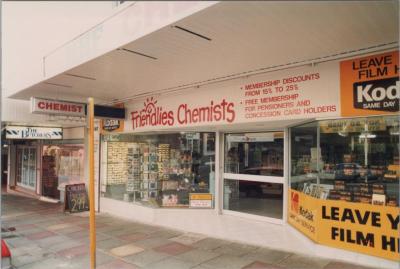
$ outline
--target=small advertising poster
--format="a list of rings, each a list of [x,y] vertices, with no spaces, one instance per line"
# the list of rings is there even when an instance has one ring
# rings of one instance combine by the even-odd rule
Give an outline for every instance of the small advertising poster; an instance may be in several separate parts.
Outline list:
[[[291,225],[295,227],[305,235],[311,239],[317,242],[317,220],[318,204],[314,201],[318,201],[318,200],[310,196],[294,190],[290,190],[289,194],[290,196],[289,204],[288,221]],[[304,187],[309,195],[311,192],[311,184]]]
[[[100,120],[100,131],[102,134],[107,133],[114,133],[123,132],[124,128],[124,120],[112,119],[104,119]],[[114,105],[116,107],[123,108],[124,106],[124,104],[123,103]]]
[[[64,211],[69,210],[70,213],[76,213],[85,211],[89,211],[89,205],[88,196],[86,191],[86,187],[84,183],[79,184],[66,185],[65,188],[65,204]]]
[[[377,115],[395,113],[399,111],[400,88],[398,59],[398,51],[393,51],[385,53],[343,61],[340,64],[341,100],[341,112],[342,116],[356,116]]]
[[[190,199],[189,203],[189,207],[192,208],[212,208],[212,194],[208,193],[190,193],[189,198]]]

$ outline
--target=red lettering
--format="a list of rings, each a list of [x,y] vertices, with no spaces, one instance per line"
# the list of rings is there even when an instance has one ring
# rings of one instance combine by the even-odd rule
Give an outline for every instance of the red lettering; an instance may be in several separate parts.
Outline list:
[[[168,113],[167,112],[163,112],[161,115],[161,124],[163,125],[167,125],[168,121],[167,122],[168,117]]]
[[[183,115],[187,114],[185,112],[187,106],[186,104],[182,104],[178,107],[177,120],[179,124],[184,124],[186,123],[186,119],[184,115],[182,120],[181,116],[181,112],[182,114],[181,110],[183,110]]]
[[[214,108],[214,118],[216,121],[220,121],[222,117],[221,106],[219,105],[215,105]]]
[[[225,118],[226,114],[225,116],[226,110],[226,105],[228,104],[225,100],[224,98],[222,102],[221,103],[223,115],[222,118],[224,121],[226,117]]]
[[[134,130],[136,128],[138,124],[137,125],[138,121],[139,120],[137,119],[141,117],[139,116],[137,111],[135,111],[131,113],[132,125]]]
[[[199,114],[198,111],[199,113],[198,109],[193,109],[192,112],[192,121],[193,123],[197,123],[198,122],[198,120],[200,123],[201,119],[200,120],[198,118]],[[189,112],[190,114],[190,109]]]
[[[68,110],[69,106],[70,105],[64,104],[60,104],[60,110],[63,111],[69,111],[69,108]]]
[[[174,112],[170,111],[168,113],[168,125],[172,126],[174,123],[174,118],[173,113]]]
[[[45,107],[45,103],[44,102],[40,102],[39,101],[38,106],[40,109],[44,109]]]
[[[229,123],[233,122],[235,118],[234,103],[229,103],[227,107],[227,111],[230,116],[229,115],[227,119],[226,119]]]

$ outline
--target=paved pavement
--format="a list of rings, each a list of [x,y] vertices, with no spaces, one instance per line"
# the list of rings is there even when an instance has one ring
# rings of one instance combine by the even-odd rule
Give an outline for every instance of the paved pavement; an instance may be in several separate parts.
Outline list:
[[[361,269],[366,267],[330,260],[307,256],[212,238],[196,234],[183,232],[120,219],[107,214],[100,214],[96,216],[97,228],[97,269],[131,269],[135,268],[152,269],[182,269],[186,268],[201,269],[232,269],[241,268],[251,269],[274,268],[341,269]],[[2,194],[2,229],[8,229],[13,227],[17,230],[2,233],[11,250],[15,267],[19,269],[62,269],[71,268],[82,269],[89,268],[89,233],[88,216],[87,212],[76,214],[63,213],[61,206],[57,204],[46,203],[30,198],[7,194]]]

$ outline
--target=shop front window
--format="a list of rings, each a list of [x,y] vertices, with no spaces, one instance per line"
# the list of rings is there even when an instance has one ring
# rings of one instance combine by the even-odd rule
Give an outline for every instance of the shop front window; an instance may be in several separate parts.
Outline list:
[[[119,135],[107,135],[103,137],[103,146],[106,150],[105,155],[107,162],[105,175],[102,180],[102,195],[109,198],[125,201],[152,207],[193,207],[212,207],[215,182],[215,133],[185,133],[176,134],[140,135],[127,134]],[[208,194],[202,196],[197,194]]]
[[[292,128],[291,133],[292,144],[291,151],[291,188],[320,199],[339,200],[378,205],[399,206],[399,180],[400,174],[399,151],[399,117],[371,117],[365,118],[332,120],[316,122],[307,127],[303,126]],[[301,143],[303,136],[313,137],[314,143]],[[310,160],[306,164],[317,169],[301,169],[304,159]]]
[[[317,173],[318,169],[317,158],[317,123],[313,122],[300,126],[291,129],[291,187],[294,189],[301,189],[305,186],[309,186],[311,184],[317,184]]]
[[[63,145],[47,145],[43,146],[42,167],[42,192],[44,196],[46,196],[58,199],[60,194],[59,187],[62,187],[68,184],[84,183],[84,146],[77,144],[65,144]]]

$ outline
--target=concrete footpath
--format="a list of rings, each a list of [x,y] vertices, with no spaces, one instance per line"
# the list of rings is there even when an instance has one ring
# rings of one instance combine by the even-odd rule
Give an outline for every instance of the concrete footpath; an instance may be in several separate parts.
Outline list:
[[[249,245],[242,244],[164,228],[120,219],[107,214],[100,214],[96,216],[97,228],[97,269],[129,269],[138,268],[159,269],[182,269],[186,268],[203,269],[233,269],[237,268],[256,269],[268,268],[347,269],[361,269],[366,267],[331,260],[312,257]],[[52,269],[71,268],[82,269],[89,268],[89,224],[87,212],[78,214],[63,213],[61,206],[57,204],[46,203],[35,199],[9,194],[2,194],[2,235],[9,246],[12,253],[12,264],[19,269]]]

